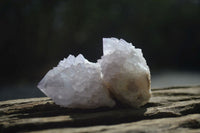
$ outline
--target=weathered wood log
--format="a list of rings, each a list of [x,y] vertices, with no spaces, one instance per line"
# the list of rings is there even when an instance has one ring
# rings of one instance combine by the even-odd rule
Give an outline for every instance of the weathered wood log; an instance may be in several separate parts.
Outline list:
[[[114,108],[102,108],[85,110],[75,109],[70,109],[64,108],[54,104],[51,99],[45,97],[43,98],[38,98],[24,99],[4,101],[0,102],[0,132],[56,132],[99,132],[166,132],[200,132],[200,85],[195,87],[174,87],[158,89],[152,89],[152,97],[149,103],[141,108],[137,109],[119,106],[117,106]]]

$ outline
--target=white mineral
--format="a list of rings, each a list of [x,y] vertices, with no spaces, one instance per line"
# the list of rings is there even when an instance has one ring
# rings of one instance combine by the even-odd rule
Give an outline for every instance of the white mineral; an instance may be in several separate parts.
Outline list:
[[[100,63],[102,70],[101,69],[103,76],[103,81],[104,85],[108,88],[111,93],[115,98],[116,99],[122,103],[134,107],[139,107],[145,104],[149,101],[151,95],[150,82],[150,71],[144,58],[141,49],[138,49],[134,47],[131,43],[128,43],[122,39],[119,40],[115,38],[103,38],[103,54],[102,58],[98,62]]]
[[[141,49],[135,48],[132,44],[125,41],[121,39],[119,40],[115,38],[103,38],[103,55],[101,59],[99,59],[97,63],[92,63],[85,59],[81,54],[76,57],[69,55],[67,59],[62,60],[57,66],[48,72],[38,85],[38,88],[45,94],[49,97],[52,98],[55,103],[62,106],[70,108],[96,108],[104,106],[112,107],[115,105],[115,101],[112,98],[123,104],[125,104],[134,107],[139,107],[145,104],[149,101],[151,95],[150,82],[150,71],[144,58]]]
[[[69,54],[68,58],[61,61],[60,62],[57,67],[54,68],[48,72],[38,85],[38,88],[45,94],[49,97],[52,98],[55,103],[62,106],[70,108],[95,108],[105,106],[112,107],[115,105],[115,101],[111,98],[108,89],[104,88],[102,83],[100,67],[98,63],[92,63],[87,60],[80,54],[75,58],[74,56],[70,55]]]

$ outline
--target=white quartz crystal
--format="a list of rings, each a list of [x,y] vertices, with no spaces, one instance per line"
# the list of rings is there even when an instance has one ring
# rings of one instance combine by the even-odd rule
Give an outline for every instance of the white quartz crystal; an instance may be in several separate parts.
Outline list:
[[[65,59],[61,61],[58,65],[48,72],[38,85],[38,88],[45,94],[49,97],[52,98],[55,103],[62,106],[70,108],[96,108],[104,106],[110,107],[114,106],[116,101],[133,107],[139,107],[145,104],[149,101],[151,95],[150,82],[150,71],[144,58],[141,49],[135,48],[132,44],[125,41],[121,39],[119,40],[115,38],[103,38],[103,55],[101,59],[99,59],[97,63],[92,63],[85,59],[81,54],[76,57],[70,55]]]
[[[70,108],[95,108],[105,106],[112,107],[115,105],[115,101],[111,98],[109,93],[107,89],[103,87],[101,75],[101,71],[100,66],[98,63],[92,63],[87,60],[80,54],[75,58],[74,56],[70,55],[69,54],[68,58],[61,61],[60,62],[57,67],[54,68],[48,72],[38,85],[38,88],[44,93],[51,98],[52,98],[55,103],[62,106]]]
[[[122,39],[119,40],[115,38],[103,38],[103,54],[105,54],[101,57],[103,58],[98,61],[100,63],[102,70],[103,77],[103,81],[104,85],[108,88],[112,95],[120,102],[124,104],[126,104],[133,107],[139,107],[145,104],[149,101],[151,95],[150,84],[150,71],[144,58],[141,49],[138,49],[134,47],[131,43],[128,43]]]

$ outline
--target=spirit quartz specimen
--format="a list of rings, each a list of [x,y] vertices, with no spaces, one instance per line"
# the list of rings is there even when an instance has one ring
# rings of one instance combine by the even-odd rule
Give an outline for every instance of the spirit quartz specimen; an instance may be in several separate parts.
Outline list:
[[[52,98],[55,103],[62,106],[70,108],[96,108],[104,106],[112,107],[115,105],[116,101],[133,107],[139,107],[147,103],[150,98],[151,94],[150,85],[150,71],[142,54],[141,49],[135,48],[132,44],[125,41],[121,39],[119,40],[115,38],[103,38],[103,55],[101,59],[99,59],[97,63],[92,63],[85,59],[81,54],[76,57],[69,55],[67,59],[62,60],[58,65],[48,72],[38,85],[38,88],[45,94],[49,97]]]

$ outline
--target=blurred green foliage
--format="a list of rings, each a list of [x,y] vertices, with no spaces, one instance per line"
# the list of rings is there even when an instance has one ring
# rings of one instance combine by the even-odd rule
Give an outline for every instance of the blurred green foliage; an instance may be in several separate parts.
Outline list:
[[[1,75],[1,83],[23,80],[40,80],[48,70],[57,65],[58,61],[71,54],[78,55],[76,54],[81,53],[91,61],[96,61],[102,54],[102,37],[112,37],[123,38],[129,42],[133,42],[136,47],[142,48],[147,61],[151,68],[155,70],[163,68],[195,69],[199,70],[200,66],[199,60],[200,58],[200,0],[162,0],[164,1],[148,0],[143,1],[135,0],[55,0],[1,0],[0,9],[0,41]]]

